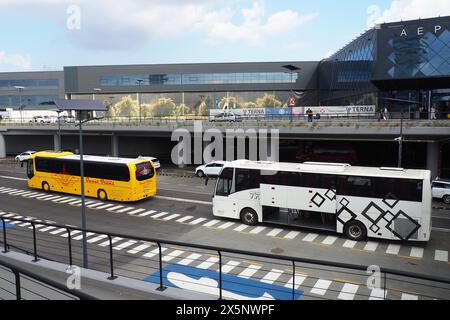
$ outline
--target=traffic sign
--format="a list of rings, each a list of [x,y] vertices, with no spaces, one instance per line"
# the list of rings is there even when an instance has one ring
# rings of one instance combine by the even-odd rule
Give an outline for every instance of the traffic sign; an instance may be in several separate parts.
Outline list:
[[[289,101],[289,106],[295,106],[295,99],[294,98],[290,98]]]

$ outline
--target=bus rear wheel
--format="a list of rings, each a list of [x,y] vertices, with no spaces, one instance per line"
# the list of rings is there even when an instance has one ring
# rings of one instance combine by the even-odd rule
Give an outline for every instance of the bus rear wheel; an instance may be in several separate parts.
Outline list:
[[[98,190],[97,194],[97,198],[102,201],[106,201],[108,199],[106,191],[105,191],[101,189],[99,190]]]
[[[256,212],[252,209],[250,208],[246,208],[242,210],[241,215],[241,219],[243,223],[249,225],[253,226],[257,224],[258,222],[258,216]]]
[[[354,220],[352,220],[346,224],[344,231],[344,233],[348,239],[355,241],[361,241],[366,239],[367,237],[367,231],[365,227],[361,222]]]
[[[50,191],[50,187],[48,183],[44,181],[43,183],[42,181],[42,190],[48,192]]]

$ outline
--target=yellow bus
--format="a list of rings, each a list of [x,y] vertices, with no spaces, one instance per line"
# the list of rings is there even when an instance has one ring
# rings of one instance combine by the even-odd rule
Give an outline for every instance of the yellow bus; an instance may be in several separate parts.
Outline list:
[[[85,196],[94,197],[103,201],[108,200],[127,202],[136,201],[156,195],[156,172],[153,163],[147,160],[93,156],[85,155],[83,159],[84,166]],[[80,163],[80,156],[69,152],[49,152],[45,151],[33,154],[28,160],[27,167],[28,186],[32,188],[79,195],[81,194]]]

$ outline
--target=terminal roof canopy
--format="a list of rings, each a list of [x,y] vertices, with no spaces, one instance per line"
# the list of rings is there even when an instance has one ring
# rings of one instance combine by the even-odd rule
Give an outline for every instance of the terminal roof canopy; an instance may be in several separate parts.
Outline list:
[[[65,111],[107,111],[107,108],[102,102],[93,100],[71,100],[59,99],[55,99],[55,103],[57,107],[58,110]]]

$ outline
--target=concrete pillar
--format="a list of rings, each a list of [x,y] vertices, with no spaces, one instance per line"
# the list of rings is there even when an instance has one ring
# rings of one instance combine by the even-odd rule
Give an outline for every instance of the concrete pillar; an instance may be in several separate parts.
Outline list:
[[[440,153],[439,142],[431,142],[427,144],[427,170],[431,170],[431,178],[434,179],[439,176],[439,161]]]
[[[111,156],[114,157],[119,157],[119,140],[117,135],[115,134],[114,133],[111,137]]]
[[[6,149],[5,140],[3,134],[0,134],[0,158],[5,158],[6,156]]]
[[[58,152],[59,151],[61,151],[61,148],[59,136],[58,134],[54,134],[54,150]]]

